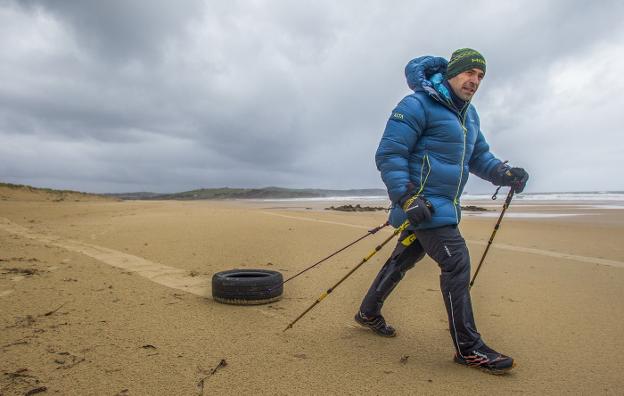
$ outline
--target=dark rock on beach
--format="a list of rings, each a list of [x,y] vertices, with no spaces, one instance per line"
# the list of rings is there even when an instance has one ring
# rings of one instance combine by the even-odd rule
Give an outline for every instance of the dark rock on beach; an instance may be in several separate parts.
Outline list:
[[[482,212],[488,211],[488,209],[472,205],[467,205],[469,206],[462,206],[461,209],[465,211],[469,211]]]

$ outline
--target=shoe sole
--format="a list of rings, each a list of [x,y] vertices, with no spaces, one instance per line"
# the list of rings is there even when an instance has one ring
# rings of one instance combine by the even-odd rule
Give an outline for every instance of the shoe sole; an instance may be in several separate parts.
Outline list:
[[[394,333],[390,335],[381,333],[379,332],[373,327],[365,323],[360,322],[358,319],[355,319],[355,322],[359,324],[361,326],[370,330],[375,334],[379,336],[387,338],[391,338],[396,337],[396,329]]]
[[[504,375],[508,373],[514,368],[516,367],[516,362],[514,361],[511,366],[511,367],[503,369],[496,369],[488,368],[481,366],[473,366],[464,364],[460,362],[455,361],[453,362],[463,367],[477,369],[486,373],[493,375]]]

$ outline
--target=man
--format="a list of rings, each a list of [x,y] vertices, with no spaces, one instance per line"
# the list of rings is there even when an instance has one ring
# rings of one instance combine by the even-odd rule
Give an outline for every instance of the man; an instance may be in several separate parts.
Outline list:
[[[440,284],[448,316],[450,333],[456,353],[453,360],[459,364],[477,367],[496,374],[505,372],[513,368],[513,359],[495,351],[484,343],[475,325],[469,291],[470,261],[467,246],[458,229],[460,218],[460,197],[470,172],[496,185],[511,186],[518,192],[523,191],[529,175],[522,169],[508,166],[492,154],[480,129],[479,117],[471,101],[485,75],[486,65],[484,57],[474,49],[464,48],[454,52],[448,62],[443,58],[426,56],[410,60],[405,70],[408,85],[415,92],[405,97],[392,112],[376,154],[376,163],[393,204],[389,222],[396,228],[408,220],[411,224],[402,234],[396,248],[377,276],[365,297],[355,318],[358,323],[371,329],[378,335],[390,337],[397,335],[395,329],[386,323],[381,311],[384,301],[403,277],[405,273],[427,254],[436,261],[441,269]]]

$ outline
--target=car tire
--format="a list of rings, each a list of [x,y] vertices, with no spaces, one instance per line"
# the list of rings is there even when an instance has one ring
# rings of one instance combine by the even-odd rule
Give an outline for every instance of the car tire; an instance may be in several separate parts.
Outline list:
[[[277,301],[281,299],[283,292],[283,275],[279,272],[270,270],[250,269],[235,269],[219,272],[214,274],[212,280],[212,295],[214,300],[221,303],[237,305],[256,305],[269,303]]]

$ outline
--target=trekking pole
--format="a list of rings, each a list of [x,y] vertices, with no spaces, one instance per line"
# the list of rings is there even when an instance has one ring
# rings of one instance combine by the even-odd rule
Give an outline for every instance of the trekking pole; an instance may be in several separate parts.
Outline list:
[[[370,230],[364,235],[352,242],[340,249],[336,251],[324,258],[289,278],[283,281],[281,284],[272,287],[267,291],[271,291],[282,286],[287,282],[295,278],[313,268],[327,260],[332,257],[348,248],[367,237],[376,233],[380,230],[389,225],[389,222],[386,221],[385,223]]]
[[[403,231],[411,224],[406,220],[402,225],[393,231],[392,235],[387,238],[374,249],[369,255],[365,257],[352,269],[342,278],[334,285],[321,294],[315,302],[310,306],[293,321],[282,331],[284,332],[292,327],[297,322],[325,298],[344,281],[351,275],[360,267],[374,256],[377,252],[383,248],[383,246],[396,236]]]
[[[477,276],[486,256],[496,234],[498,230],[503,217],[512,199],[515,190],[513,186],[512,186],[507,196],[500,215],[492,233],[485,250],[473,277],[469,285],[469,288],[472,288],[473,285]],[[493,199],[495,199],[498,188],[496,192],[493,196]]]

